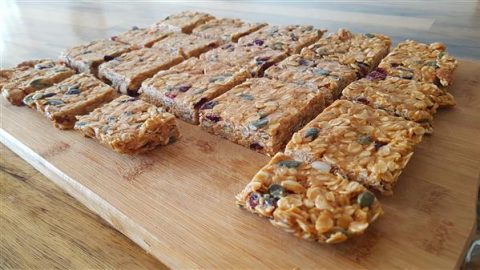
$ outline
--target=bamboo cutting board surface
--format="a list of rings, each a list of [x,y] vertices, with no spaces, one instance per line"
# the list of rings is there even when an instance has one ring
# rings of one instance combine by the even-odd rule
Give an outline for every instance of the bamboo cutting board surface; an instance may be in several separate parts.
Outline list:
[[[366,234],[344,244],[330,246],[301,240],[270,225],[268,221],[235,207],[234,195],[242,189],[269,158],[204,132],[192,125],[180,123],[183,138],[176,143],[156,150],[149,154],[131,157],[120,155],[73,131],[58,131],[43,116],[29,109],[12,106],[1,99],[1,141],[68,192],[168,266],[176,268],[295,268],[454,268],[463,261],[463,254],[475,229],[475,208],[480,168],[480,81],[478,74],[480,63],[462,61],[456,74],[456,81],[451,90],[458,102],[455,108],[439,112],[436,117],[434,136],[424,138],[399,181],[393,197],[380,197],[386,214],[369,228]]]

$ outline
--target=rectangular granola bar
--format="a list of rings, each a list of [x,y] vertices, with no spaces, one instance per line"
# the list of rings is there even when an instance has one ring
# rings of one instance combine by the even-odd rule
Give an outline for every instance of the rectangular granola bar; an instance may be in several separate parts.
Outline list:
[[[120,153],[129,154],[135,154],[153,149],[158,146],[167,144],[175,141],[179,136],[179,131],[174,116],[163,109],[150,104],[142,100],[123,95],[84,116],[79,116],[74,128],[80,131],[87,137],[93,138],[105,145]]]
[[[317,41],[323,34],[326,31],[317,29],[310,25],[288,25],[286,26],[268,26],[239,39],[238,44],[249,46],[266,45],[275,50],[279,50],[284,51],[290,54],[300,53],[301,49]]]
[[[237,42],[240,37],[244,36],[253,32],[267,25],[266,23],[247,23],[239,19],[233,19],[223,18],[221,19],[217,19],[211,20],[202,25],[199,26],[192,31],[192,35],[193,34],[208,38],[216,38],[221,40],[224,42]]]
[[[100,40],[98,41],[94,41],[87,44],[76,46],[63,51],[60,56],[60,60],[62,61],[79,72],[92,74],[98,77],[98,68],[100,64],[111,60],[118,56],[131,50],[130,45],[121,42],[110,40]]]
[[[324,92],[326,100],[326,105],[330,104],[339,97],[343,88],[356,79],[356,74],[355,70],[347,66],[334,61],[318,60],[319,61],[308,60],[299,55],[292,55],[281,62],[272,66],[265,71],[265,76],[271,78],[287,82],[301,84],[308,84],[318,88]]]
[[[285,153],[300,161],[310,162],[317,161],[321,162],[333,172],[353,181],[357,181],[369,188],[375,189],[385,194],[390,194],[397,179],[413,154],[413,147],[420,142],[425,131],[419,124],[399,117],[392,116],[382,110],[378,110],[366,105],[351,102],[347,100],[337,100],[301,130],[293,135],[286,148]]]
[[[391,39],[384,35],[367,33],[365,34],[354,34],[347,30],[340,28],[337,32],[319,40],[314,44],[302,50],[301,54],[306,58],[312,60],[317,60],[321,59],[335,61],[353,68],[357,71],[357,77],[360,78],[365,76],[379,64],[382,58],[388,54],[391,43]]]
[[[0,70],[0,76],[2,79],[2,95],[11,103],[18,106],[23,104],[22,101],[25,96],[31,93],[51,86],[75,74],[75,71],[58,62],[42,59],[44,60],[34,60],[23,62],[18,65],[15,68],[6,70]]]
[[[137,91],[144,80],[152,76],[159,71],[167,69],[179,63],[183,60],[182,56],[168,52],[162,52],[158,50],[149,48],[144,48],[126,53],[109,62],[100,65],[99,70],[99,77],[104,80],[111,82],[112,86],[122,93],[136,94]]]
[[[179,13],[171,15],[167,17],[163,20],[152,25],[151,28],[156,29],[165,30],[163,31],[182,32],[187,34],[191,33],[194,28],[202,24],[206,23],[206,22],[215,18],[211,15],[206,13],[200,12],[184,11]]]
[[[398,44],[382,61],[379,66],[386,71],[388,75],[425,82],[434,83],[440,86],[447,86],[451,85],[453,77],[453,73],[457,66],[457,62],[455,58],[447,54],[445,45],[441,43],[437,42],[430,44],[425,44],[410,40]]]
[[[200,106],[225,92],[244,81],[250,76],[250,72],[246,69],[217,62],[206,62],[202,61],[197,58],[192,58],[177,66],[172,70],[162,71],[158,73],[153,77],[144,81],[140,90],[142,98],[156,105],[165,107],[168,111],[174,114],[181,119],[192,124],[198,124],[198,110]]]
[[[339,176],[332,174],[325,170],[323,165],[317,162],[309,163],[297,161],[289,156],[278,152],[254,177],[241,193],[237,195],[236,201],[239,206],[259,215],[268,218],[273,225],[293,234],[299,238],[331,244],[343,242],[350,238],[363,233],[383,212],[380,204],[373,193],[357,182],[347,180]]]
[[[216,47],[221,44],[218,39],[212,38],[206,38],[198,36],[193,35],[189,35],[182,33],[174,33],[155,43],[152,47],[152,49],[157,49],[164,53],[169,52],[172,54],[177,54],[181,56],[186,59],[192,57],[196,57],[203,53]]]
[[[425,128],[427,133],[433,132],[432,121],[433,123],[433,116],[440,104],[453,106],[455,102],[452,95],[441,90],[433,84],[387,76],[384,70],[379,68],[369,74],[366,78],[353,82],[344,89],[342,98],[347,99],[351,101],[365,104],[377,109],[382,109],[395,116],[400,116],[408,120],[417,122]]]
[[[299,129],[324,109],[324,95],[316,88],[310,88],[302,85],[292,84],[266,78],[252,78],[209,102],[203,104],[200,110],[200,125],[209,132],[221,136],[234,142],[265,154],[272,155],[281,150],[294,132]]]
[[[128,44],[135,48],[150,47],[156,42],[168,36],[172,32],[159,29],[141,28],[134,26],[129,30],[115,36],[111,37],[111,41],[112,40]]]
[[[264,71],[270,66],[283,60],[287,56],[285,52],[272,49],[265,45],[261,46],[243,46],[232,43],[228,43],[201,55],[199,58],[205,61],[221,62],[226,64],[244,67],[249,69],[253,77],[262,76]]]
[[[44,114],[54,123],[55,127],[62,129],[72,129],[76,121],[76,116],[87,114],[104,103],[112,100],[116,95],[115,90],[106,84],[89,74],[79,73],[51,87],[30,94],[24,98],[24,103]]]

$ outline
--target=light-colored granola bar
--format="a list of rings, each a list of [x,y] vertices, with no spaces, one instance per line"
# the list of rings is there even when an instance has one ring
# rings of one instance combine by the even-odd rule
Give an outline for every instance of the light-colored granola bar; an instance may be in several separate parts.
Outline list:
[[[134,26],[129,30],[115,36],[111,37],[111,41],[112,40],[128,44],[135,48],[150,47],[156,42],[168,36],[172,32],[159,29],[141,28]]]
[[[241,46],[234,43],[228,43],[201,55],[199,58],[205,61],[221,62],[230,65],[234,65],[244,67],[249,69],[253,77],[258,76],[262,76],[265,69],[276,63],[277,63],[286,58],[286,53],[281,51],[274,50],[265,45],[261,46]]]
[[[151,150],[158,146],[167,144],[175,141],[179,136],[179,132],[175,118],[172,114],[165,112],[163,108],[159,108],[142,100],[123,95],[108,103],[101,107],[94,110],[90,114],[79,117],[74,129],[81,131],[85,136],[93,138],[105,145],[120,153],[131,154],[135,154]]]
[[[354,34],[347,30],[340,28],[337,32],[319,40],[314,44],[302,50],[301,54],[306,58],[312,60],[317,60],[321,59],[335,61],[353,68],[357,71],[357,77],[360,78],[365,76],[379,64],[382,58],[388,54],[391,43],[391,39],[385,35],[366,33],[368,34]]]
[[[162,52],[158,50],[150,48],[144,48],[126,53],[118,57],[113,60],[100,65],[99,70],[99,77],[110,82],[112,86],[122,93],[126,93],[135,94],[144,80],[152,76],[159,71],[167,69],[179,63],[183,60],[182,56],[168,52]]]
[[[152,45],[152,49],[156,49],[164,53],[168,52],[172,54],[177,54],[181,55],[185,59],[192,57],[196,57],[203,53],[216,47],[220,44],[219,40],[212,38],[206,38],[198,36],[193,35],[189,35],[182,33],[174,33]]]
[[[310,88],[305,86],[283,82],[266,78],[252,78],[209,102],[204,103],[200,109],[200,125],[209,132],[221,136],[234,142],[265,154],[272,155],[281,150],[294,132],[299,129],[324,109],[324,95],[316,88]]]
[[[236,196],[238,205],[261,216],[269,218],[273,225],[293,234],[299,238],[331,244],[342,242],[350,238],[361,234],[384,212],[374,194],[356,181],[349,181],[339,176],[334,175],[325,170],[323,163],[318,162],[308,163],[297,161],[282,153],[277,153],[269,163],[260,170],[242,192]]]
[[[98,66],[103,63],[111,60],[118,56],[131,50],[130,45],[121,42],[109,40],[98,40],[100,41],[95,41],[82,45],[73,47],[62,52],[59,59],[79,72],[92,74],[98,77]]]
[[[5,70],[0,70],[0,76],[3,80],[2,95],[11,103],[15,105],[23,105],[22,101],[25,96],[31,93],[51,86],[55,83],[57,83],[75,74],[75,71],[58,62],[50,60],[33,60],[20,63],[16,68]]]
[[[457,65],[456,59],[446,53],[446,48],[444,44],[437,42],[430,44],[425,44],[410,40],[398,44],[387,56],[380,64],[379,67],[387,71],[388,75],[425,82],[434,83],[440,86],[446,86],[451,85],[453,77],[453,73]]]
[[[163,20],[152,25],[151,28],[156,29],[165,30],[163,31],[182,32],[187,34],[191,33],[194,28],[202,24],[206,23],[206,22],[215,18],[211,15],[203,12],[197,12],[186,11],[171,15],[167,17]]]
[[[244,36],[253,32],[267,25],[266,23],[247,23],[239,19],[233,19],[223,18],[221,19],[217,19],[211,20],[202,25],[199,26],[192,31],[192,35],[193,34],[208,38],[216,38],[221,40],[224,42],[237,42],[240,37]]]
[[[265,71],[265,76],[287,82],[301,84],[309,84],[318,88],[324,92],[326,100],[326,105],[330,104],[339,97],[343,88],[356,79],[356,74],[355,70],[347,66],[334,61],[328,61],[322,60],[316,61],[308,60],[299,55],[292,55],[281,62],[272,66]]]
[[[293,135],[284,152],[297,160],[308,162],[320,161],[330,168],[331,172],[338,174],[350,180],[359,182],[367,187],[375,189],[385,194],[390,194],[396,181],[412,155],[414,146],[420,142],[425,132],[424,128],[417,123],[393,116],[382,110],[378,110],[366,105],[351,102],[347,100],[337,100],[301,130]]]
[[[427,133],[433,132],[432,121],[433,123],[433,116],[440,104],[445,104],[454,105],[455,103],[453,96],[441,90],[433,84],[387,76],[385,72],[381,69],[377,69],[371,73],[365,78],[354,82],[347,86],[343,91],[342,99],[347,99],[351,101],[365,104],[377,109],[381,109],[387,111],[390,115],[399,116],[417,122],[425,128]]]
[[[108,85],[97,79],[93,75],[81,73],[74,75],[63,81],[51,87],[30,94],[24,98],[24,103],[44,114],[52,121],[57,128],[64,129],[72,129],[76,121],[76,116],[87,114],[104,103],[110,101],[115,98],[116,94],[114,89]]]
[[[285,51],[289,54],[299,53],[305,47],[317,41],[323,34],[325,30],[316,29],[312,26],[308,25],[289,25],[285,26],[267,26],[238,40],[239,44],[247,46],[261,46],[266,45],[275,50]]]
[[[194,124],[198,124],[198,109],[205,103],[213,99],[246,80],[250,76],[250,72],[246,69],[217,62],[206,62],[202,61],[197,58],[192,58],[179,65],[184,66],[184,70],[176,66],[174,70],[161,71],[151,78],[144,81],[140,90],[142,98],[152,103],[163,107],[184,121]]]

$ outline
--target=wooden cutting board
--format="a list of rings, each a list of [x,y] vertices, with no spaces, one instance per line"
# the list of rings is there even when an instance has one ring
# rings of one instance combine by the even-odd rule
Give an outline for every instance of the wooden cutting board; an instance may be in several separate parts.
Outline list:
[[[269,158],[204,132],[200,128],[180,122],[183,138],[176,143],[156,150],[149,154],[137,156],[122,156],[73,131],[61,131],[56,129],[41,115],[25,107],[15,107],[1,100],[1,141],[68,192],[168,266],[175,268],[323,268],[447,268],[451,269],[461,264],[465,250],[475,229],[475,207],[479,183],[480,161],[480,62],[462,61],[456,74],[456,81],[451,90],[459,103],[455,108],[439,112],[436,117],[434,135],[423,139],[399,181],[393,197],[380,197],[386,214],[369,228],[366,234],[343,244],[331,246],[301,240],[270,225],[269,221],[237,208],[234,203],[234,195],[244,187]]]

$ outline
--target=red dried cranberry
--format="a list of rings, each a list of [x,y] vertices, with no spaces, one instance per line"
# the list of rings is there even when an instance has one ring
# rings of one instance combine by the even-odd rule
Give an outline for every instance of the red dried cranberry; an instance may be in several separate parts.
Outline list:
[[[367,75],[366,79],[371,80],[383,80],[387,77],[387,73],[384,69],[380,68],[378,68],[374,70]]]
[[[205,117],[209,120],[213,122],[217,122],[220,121],[220,117],[216,115],[206,115]]]
[[[188,91],[191,87],[191,85],[182,85],[178,87],[178,88],[180,92],[184,92]]]
[[[378,151],[378,149],[387,144],[388,144],[388,142],[376,141],[375,140],[374,146],[376,151]]]
[[[255,142],[251,144],[250,145],[250,149],[258,151],[258,150],[262,150],[264,147],[259,144],[260,143]]]
[[[171,99],[175,99],[177,95],[177,94],[172,92],[169,92],[165,93],[165,96]]]
[[[369,105],[369,102],[367,98],[360,96],[359,96],[355,98],[355,101],[366,105]]]
[[[305,65],[305,66],[309,65],[309,61],[302,58],[302,59],[299,60],[299,64],[301,65]]]
[[[264,41],[259,39],[255,39],[254,42],[254,44],[258,46],[262,46],[264,43]]]
[[[294,41],[298,41],[298,38],[295,34],[291,33],[291,40]]]
[[[200,108],[200,110],[211,109],[219,103],[216,101],[211,101],[204,103]]]
[[[253,192],[248,195],[248,202],[247,202],[249,207],[253,209],[259,204],[259,201],[261,196],[260,194],[256,192]]]

